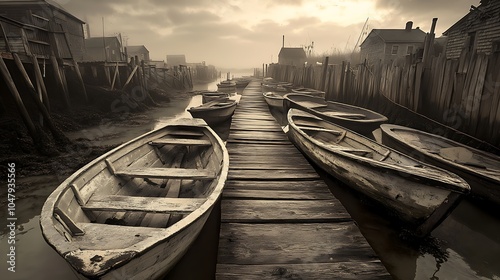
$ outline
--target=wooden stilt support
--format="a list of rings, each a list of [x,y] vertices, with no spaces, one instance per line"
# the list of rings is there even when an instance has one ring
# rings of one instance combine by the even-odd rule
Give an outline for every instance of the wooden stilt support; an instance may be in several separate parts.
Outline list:
[[[104,71],[108,85],[112,86],[111,85],[112,82],[111,81],[110,67],[105,64],[104,65]]]
[[[43,78],[41,70],[38,63],[38,58],[37,60],[36,56],[32,56],[32,61],[34,68],[37,85],[37,88],[40,87],[42,95],[42,101],[44,104],[48,112],[50,112],[50,104],[46,87]]]
[[[79,66],[76,60],[73,59],[73,63],[75,71],[75,72],[77,75],[82,91],[82,93],[87,104],[89,102],[88,97],[86,90],[84,81],[80,71]]]
[[[115,90],[114,89],[117,78],[119,75],[119,66],[117,61],[116,65],[113,78],[111,85],[111,91]]]
[[[20,112],[22,118],[28,130],[28,132],[34,141],[37,141],[37,136],[36,129],[33,123],[21,98],[16,86],[10,73],[2,57],[0,55],[0,71],[13,97]]]
[[[50,58],[56,80],[57,83],[60,89],[62,90],[65,103],[67,108],[71,108],[71,104],[69,98],[69,94],[66,87],[64,85],[62,78],[62,74],[60,71],[59,65],[55,56],[51,55]]]
[[[34,87],[24,66],[23,65],[21,60],[15,52],[13,55],[15,62],[21,73],[28,87],[32,94],[32,96],[37,106],[53,136],[59,140],[61,140],[61,136],[53,123],[48,111],[42,102],[42,100],[37,96],[37,92]]]
[[[138,68],[138,66],[135,66],[132,72],[129,76],[122,89],[123,90],[125,89],[128,84],[129,84]]]

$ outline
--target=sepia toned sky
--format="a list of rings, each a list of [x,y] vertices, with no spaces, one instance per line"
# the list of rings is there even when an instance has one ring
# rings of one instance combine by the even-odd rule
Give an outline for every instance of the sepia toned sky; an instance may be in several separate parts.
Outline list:
[[[470,5],[479,6],[479,0],[283,0],[92,0],[55,0],[69,12],[90,24],[90,36],[102,36],[104,19],[104,34],[108,36],[120,33],[127,45],[144,45],[149,49],[151,59],[164,60],[167,54],[185,54],[188,62],[204,62],[220,67],[248,68],[259,67],[264,63],[277,62],[277,57],[282,44],[282,36],[285,35],[285,46],[290,47],[310,46],[314,41],[314,54],[345,52],[352,52],[367,19],[368,31],[374,28],[404,28],[406,21],[414,21],[413,27],[420,27],[424,32],[428,32],[433,18],[438,17],[436,37],[469,12]]]

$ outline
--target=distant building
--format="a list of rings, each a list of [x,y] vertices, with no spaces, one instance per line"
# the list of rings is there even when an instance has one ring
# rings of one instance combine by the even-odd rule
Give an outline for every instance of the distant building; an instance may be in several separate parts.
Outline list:
[[[167,55],[167,65],[168,67],[172,67],[182,65],[186,65],[186,59],[185,55]]]
[[[84,61],[107,61],[111,62],[116,61],[125,61],[125,57],[122,51],[122,46],[120,41],[118,37],[112,36],[114,37],[94,37],[85,39],[85,50]]]
[[[307,59],[306,54],[303,48],[282,47],[278,55],[278,64],[287,65],[303,66]]]
[[[23,48],[21,53],[25,53],[27,47],[29,52],[41,57],[48,57],[53,52],[59,58],[82,60],[84,53],[84,31],[83,26],[85,22],[72,15],[56,2],[48,0],[18,0],[16,1],[0,1],[0,15],[2,18],[2,24],[5,31],[5,35],[12,45],[16,45],[15,41],[19,41],[21,37],[26,37],[27,46]],[[21,33],[20,28],[24,30],[25,35]]]
[[[443,33],[448,39],[446,47],[446,54],[447,58],[458,58],[464,48],[471,52],[485,53],[487,54],[500,51],[500,1],[496,0],[482,0],[478,7],[471,6],[470,12],[467,14]]]
[[[158,69],[162,69],[167,68],[166,65],[165,61],[161,60],[163,61],[149,60],[149,65],[153,66]]]
[[[126,47],[127,51],[127,54],[128,58],[138,56],[139,61],[143,61],[147,62],[150,61],[149,52],[149,50],[143,45],[139,46],[130,46]]]
[[[374,63],[380,60],[383,62],[388,63],[396,59],[407,55],[416,53],[418,50],[423,48],[426,33],[421,30],[417,27],[416,29],[412,29],[413,22],[409,21],[404,29],[373,29],[364,40],[360,46],[360,55],[362,60],[366,59],[370,63]]]

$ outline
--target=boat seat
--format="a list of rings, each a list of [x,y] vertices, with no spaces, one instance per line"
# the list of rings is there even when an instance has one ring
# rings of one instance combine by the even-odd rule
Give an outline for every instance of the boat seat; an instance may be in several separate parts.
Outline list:
[[[102,211],[140,211],[144,212],[167,213],[175,212],[176,213],[189,213],[200,207],[206,200],[206,198],[177,198],[155,197],[144,197],[117,195],[93,195],[86,204],[81,207],[85,210]]]
[[[205,135],[204,133],[199,131],[181,130],[176,130],[168,133],[168,135],[178,136],[189,137],[201,137]]]
[[[154,146],[171,145],[176,145],[195,146],[211,146],[211,142],[209,140],[205,139],[195,139],[175,138],[162,138],[149,142],[149,144]]]
[[[131,167],[120,170],[116,170],[113,174],[120,176],[126,176],[139,178],[170,179],[182,179],[205,180],[211,180],[216,178],[216,173],[213,171],[205,169],[196,169],[174,168],[164,168],[160,167],[156,168],[135,168]]]

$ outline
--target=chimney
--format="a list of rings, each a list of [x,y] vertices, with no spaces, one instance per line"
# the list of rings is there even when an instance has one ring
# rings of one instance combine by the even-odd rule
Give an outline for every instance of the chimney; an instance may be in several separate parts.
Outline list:
[[[405,30],[407,31],[411,31],[412,29],[413,22],[412,21],[408,21],[406,24]]]
[[[285,36],[283,34],[282,45],[282,49],[284,47],[284,43],[285,39],[284,40]]]

